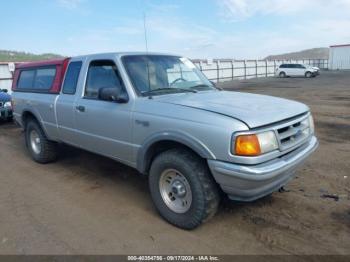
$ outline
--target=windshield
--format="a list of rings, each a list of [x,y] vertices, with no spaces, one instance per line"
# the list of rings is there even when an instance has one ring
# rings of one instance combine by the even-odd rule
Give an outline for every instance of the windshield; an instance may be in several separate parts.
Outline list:
[[[136,91],[143,96],[151,95],[159,95],[168,93],[183,92],[192,92],[208,90],[212,90],[216,89],[213,85],[188,58],[172,56],[156,55],[131,55],[122,57],[123,63]]]

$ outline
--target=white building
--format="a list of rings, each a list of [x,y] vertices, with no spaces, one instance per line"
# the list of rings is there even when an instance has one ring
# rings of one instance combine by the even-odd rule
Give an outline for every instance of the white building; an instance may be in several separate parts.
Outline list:
[[[330,46],[329,66],[329,69],[335,70],[350,69],[350,44],[345,44],[347,45],[338,45]]]
[[[9,93],[11,92],[12,81],[15,65],[14,63],[0,62],[0,89],[6,89],[10,92]]]

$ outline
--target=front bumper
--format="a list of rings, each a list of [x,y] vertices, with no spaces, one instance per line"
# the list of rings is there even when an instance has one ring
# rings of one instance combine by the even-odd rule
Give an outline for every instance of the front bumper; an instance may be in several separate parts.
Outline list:
[[[316,150],[318,143],[317,139],[314,135],[307,144],[286,155],[268,162],[256,165],[242,165],[213,160],[208,160],[209,167],[216,181],[221,187],[224,192],[228,195],[230,199],[240,201],[252,201],[265,196],[277,190],[289,182],[294,177],[296,169],[300,166],[309,155]]]
[[[13,117],[13,114],[12,109],[2,108],[0,108],[0,120],[6,120]]]

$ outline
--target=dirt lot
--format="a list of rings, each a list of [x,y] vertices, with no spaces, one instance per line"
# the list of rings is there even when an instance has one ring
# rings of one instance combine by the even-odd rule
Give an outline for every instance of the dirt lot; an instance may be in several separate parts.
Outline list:
[[[194,231],[183,231],[168,224],[158,216],[152,205],[145,178],[140,177],[134,170],[105,158],[65,146],[58,162],[44,166],[34,163],[29,157],[24,149],[23,136],[20,129],[11,124],[0,124],[0,254],[177,254],[181,253],[212,254],[350,254],[350,73],[327,72],[315,79],[280,79],[274,78],[225,83],[223,87],[247,92],[258,93],[294,99],[304,102],[310,106],[314,115],[320,147],[300,170],[297,177],[286,187],[287,191],[282,193],[276,192],[271,196],[249,204],[225,203],[216,217]],[[336,194],[339,200],[320,197],[325,194]]]

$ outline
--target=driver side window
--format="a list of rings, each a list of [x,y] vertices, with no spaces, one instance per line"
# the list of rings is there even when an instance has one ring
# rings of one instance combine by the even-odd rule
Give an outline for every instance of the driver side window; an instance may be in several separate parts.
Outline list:
[[[92,99],[98,99],[99,90],[102,88],[116,88],[121,92],[125,90],[123,86],[123,83],[116,65],[113,61],[107,60],[95,60],[90,63],[88,72],[87,77],[84,97]]]

